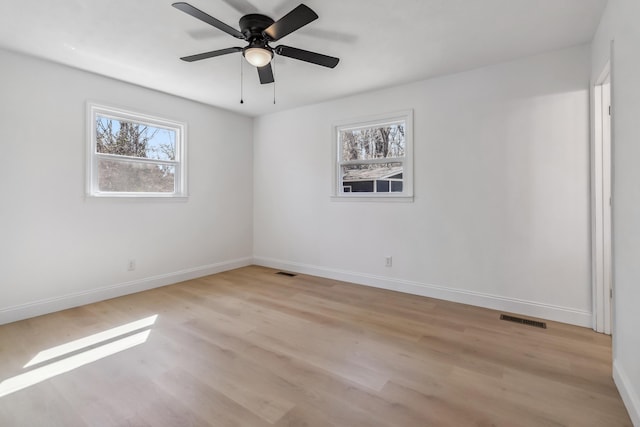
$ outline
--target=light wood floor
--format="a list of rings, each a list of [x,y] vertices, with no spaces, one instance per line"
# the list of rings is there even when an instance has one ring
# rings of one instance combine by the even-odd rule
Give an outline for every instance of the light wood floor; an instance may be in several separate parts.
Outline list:
[[[499,312],[303,275],[291,278],[262,267],[250,267],[2,326],[0,328],[0,426],[307,426],[632,426],[611,377],[611,339],[587,329],[549,322],[546,330],[499,320]],[[30,367],[23,368],[38,352],[158,314],[145,342],[9,393],[8,385],[29,381],[37,374],[60,366],[130,340],[150,328],[143,328],[55,355]]]

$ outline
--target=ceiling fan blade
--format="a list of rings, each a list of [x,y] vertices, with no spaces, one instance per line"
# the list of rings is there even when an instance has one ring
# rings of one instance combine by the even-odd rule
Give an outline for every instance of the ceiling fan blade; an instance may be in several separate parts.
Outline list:
[[[271,63],[268,64],[262,67],[257,67],[258,72],[261,85],[262,84],[266,84],[275,82],[274,81],[274,77],[272,68]]]
[[[286,15],[279,20],[268,27],[263,32],[270,40],[275,41],[280,39],[306,25],[318,18],[318,16],[314,11],[304,4],[300,4]]]
[[[299,60],[330,68],[334,68],[339,62],[339,58],[329,56],[296,48],[288,46],[281,45],[273,49],[277,54]]]
[[[223,55],[242,51],[243,49],[239,47],[232,47],[230,48],[222,49],[203,53],[184,57],[181,57],[180,59],[187,62],[192,62],[196,61],[210,58]]]
[[[244,39],[244,35],[239,31],[234,28],[211,16],[189,4],[184,2],[179,2],[171,4],[172,6],[210,25],[235,37],[240,39]]]

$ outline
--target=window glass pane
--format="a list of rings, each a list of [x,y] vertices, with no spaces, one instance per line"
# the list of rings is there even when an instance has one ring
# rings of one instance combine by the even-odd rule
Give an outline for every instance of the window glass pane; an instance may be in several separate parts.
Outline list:
[[[98,159],[98,183],[99,191],[106,192],[140,192],[171,193],[175,192],[175,166],[169,165],[164,165],[108,159],[101,159]]]
[[[403,182],[401,181],[391,181],[391,192],[402,192],[403,190]]]
[[[345,183],[344,187],[346,190],[346,192],[351,192],[355,193],[360,192],[364,192],[369,193],[374,192],[374,186],[373,181],[358,181],[352,182]]]
[[[143,158],[163,160],[176,160],[176,131],[159,127],[96,115],[96,151],[100,153]]]
[[[376,183],[376,192],[389,192],[389,181],[383,180],[377,180]]]
[[[396,158],[405,156],[405,140],[406,128],[405,121],[396,123],[379,125],[354,129],[340,130],[339,137],[341,142],[342,158],[343,161],[363,160],[386,158]]]
[[[346,165],[342,167],[342,184],[343,192],[389,192],[389,182],[387,179],[392,176],[397,176],[403,172],[403,163],[395,162],[393,163],[350,165]],[[402,191],[402,181],[391,181],[391,192]]]

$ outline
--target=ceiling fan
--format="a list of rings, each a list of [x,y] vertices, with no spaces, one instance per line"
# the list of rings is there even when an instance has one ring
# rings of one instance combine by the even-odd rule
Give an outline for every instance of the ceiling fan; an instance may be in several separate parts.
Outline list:
[[[277,41],[315,20],[319,17],[314,11],[304,4],[299,5],[279,20],[275,21],[269,17],[261,14],[248,14],[241,17],[239,21],[240,31],[211,16],[189,4],[184,2],[176,2],[172,6],[234,37],[247,41],[248,45],[244,47],[234,47],[226,48],[180,58],[185,61],[191,62],[237,52],[242,52],[243,56],[251,65],[256,66],[261,84],[274,83],[274,78],[271,63],[274,53],[280,55],[322,66],[333,68],[338,64],[339,58],[329,56],[284,45],[272,47],[268,43]]]

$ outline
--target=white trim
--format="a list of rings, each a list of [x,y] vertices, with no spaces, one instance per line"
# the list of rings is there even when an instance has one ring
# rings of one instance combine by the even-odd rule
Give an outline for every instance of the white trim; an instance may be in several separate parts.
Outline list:
[[[530,316],[585,327],[591,327],[592,313],[588,311],[537,302],[448,287],[422,283],[399,279],[305,264],[263,257],[254,257],[254,264],[262,266],[290,271],[338,280],[385,289],[482,307]]]
[[[332,174],[330,200],[335,201],[342,199],[347,199],[351,201],[385,201],[395,198],[401,198],[408,202],[413,201],[414,190],[413,179],[413,159],[414,153],[413,146],[414,142],[413,109],[380,114],[340,121],[333,124],[331,140],[332,144]],[[405,122],[405,155],[401,158],[374,159],[355,162],[342,162],[339,147],[339,130],[345,130],[365,128],[372,126],[398,123]],[[403,191],[399,193],[384,192],[380,193],[358,193],[342,191],[341,178],[341,166],[345,164],[361,164],[364,163],[401,163],[403,167]]]
[[[187,174],[187,124],[183,122],[159,117],[144,113],[135,112],[125,108],[102,105],[91,101],[87,101],[86,116],[87,141],[85,145],[86,149],[86,185],[85,193],[86,197],[116,198],[120,197],[159,198],[171,198],[175,197],[182,198],[188,197]],[[96,119],[97,115],[118,120],[121,119],[174,131],[176,135],[175,161],[158,160],[120,156],[112,156],[96,153]],[[175,167],[175,191],[171,193],[135,192],[101,192],[98,188],[98,159],[113,157],[123,161],[171,165]]]
[[[591,204],[592,232],[592,255],[593,297],[592,301],[593,309],[593,329],[598,332],[604,332],[603,301],[603,289],[604,285],[603,270],[603,227],[602,208],[603,204],[602,183],[602,122],[601,118],[602,114],[602,87],[596,83],[593,89],[594,113],[593,130],[594,134],[592,146],[591,183],[592,200]]]
[[[640,427],[640,398],[632,386],[632,382],[626,374],[622,367],[617,360],[614,360],[613,365],[613,378],[628,413],[634,426]]]
[[[134,293],[214,274],[251,265],[253,259],[249,257],[226,261],[144,278],[103,287],[35,301],[5,308],[0,308],[0,325],[20,320],[50,313]]]
[[[383,196],[371,196],[370,193],[352,193],[348,196],[330,196],[330,200],[334,202],[388,202],[397,202],[410,203],[414,201],[414,197],[410,196],[399,196],[392,193],[377,193]]]
[[[0,309],[0,325],[100,301],[164,286],[255,264],[262,266],[290,271],[407,293],[520,314],[582,326],[590,327],[592,313],[565,307],[471,291],[343,270],[329,268],[262,257],[247,257],[193,268],[112,285],[104,287],[31,302]]]
[[[611,105],[611,63],[608,61],[599,77],[593,85],[593,120],[591,150],[591,222],[592,266],[592,308],[593,314],[592,327],[595,331],[611,335],[612,329],[612,300],[610,294],[613,286],[612,279],[612,225],[611,221],[612,209],[610,202],[612,196],[611,187],[612,170],[611,163],[612,144],[611,117],[608,110]]]

